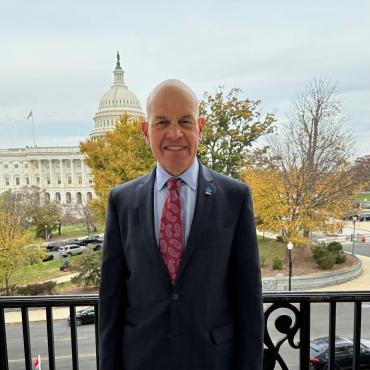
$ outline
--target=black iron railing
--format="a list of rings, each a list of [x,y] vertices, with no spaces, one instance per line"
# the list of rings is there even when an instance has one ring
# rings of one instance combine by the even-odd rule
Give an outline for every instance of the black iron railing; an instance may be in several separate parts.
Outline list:
[[[266,347],[264,355],[264,370],[274,369],[277,364],[284,370],[289,369],[280,351],[282,345],[287,342],[294,349],[299,350],[299,370],[306,370],[310,369],[310,343],[311,309],[312,304],[325,302],[329,304],[329,356],[328,369],[335,369],[335,364],[336,304],[342,302],[353,302],[354,306],[353,344],[353,360],[352,369],[356,370],[360,368],[359,362],[362,314],[362,302],[370,302],[370,291],[358,292],[280,292],[264,294],[265,314],[265,335],[264,342]],[[28,314],[29,308],[46,308],[47,338],[49,370],[56,369],[55,359],[53,307],[69,307],[72,365],[73,370],[79,370],[78,341],[76,323],[76,306],[95,306],[95,334],[96,368],[99,368],[98,346],[99,342],[97,327],[98,307],[98,295],[85,295],[83,296],[6,297],[0,297],[0,370],[8,370],[9,368],[6,332],[5,309],[17,308],[21,309],[22,317],[24,360],[26,370],[32,370],[32,361],[29,318]],[[270,334],[272,328],[282,334],[281,338],[274,340]],[[279,309],[285,309],[285,314],[275,315]],[[366,321],[370,322],[370,317],[366,317]]]

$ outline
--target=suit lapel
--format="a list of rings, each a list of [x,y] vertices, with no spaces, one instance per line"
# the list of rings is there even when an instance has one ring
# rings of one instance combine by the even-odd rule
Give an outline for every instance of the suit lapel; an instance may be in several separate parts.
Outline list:
[[[191,255],[198,244],[204,228],[209,221],[208,218],[216,193],[216,187],[212,183],[213,179],[207,168],[200,163],[199,171],[196,204],[192,224],[184,254],[181,261],[180,268],[176,278],[176,282],[180,277],[189,260]]]
[[[154,223],[154,194],[155,168],[150,175],[146,177],[140,188],[138,190],[138,208],[140,220],[142,226],[143,234],[145,247],[152,260],[159,270],[163,279],[167,286],[171,286],[168,276],[166,268],[158,247],[156,241]]]

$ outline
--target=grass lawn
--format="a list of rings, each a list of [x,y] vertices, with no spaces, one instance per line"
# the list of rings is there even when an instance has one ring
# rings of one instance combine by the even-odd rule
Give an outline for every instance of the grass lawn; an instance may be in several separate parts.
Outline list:
[[[260,257],[264,257],[266,261],[265,264],[271,264],[270,261],[276,256],[280,258],[282,260],[284,260],[286,255],[286,248],[284,244],[280,243],[273,239],[265,238],[267,237],[263,238],[262,236],[258,236],[258,243],[259,247]]]
[[[354,196],[356,200],[360,202],[361,201],[365,201],[365,199],[368,201],[370,201],[370,193],[365,193],[363,194],[357,194]]]
[[[86,228],[84,224],[66,225],[62,224],[61,229],[61,235],[59,236],[57,231],[53,231],[53,235],[50,241],[60,239],[68,239],[72,238],[83,237],[87,235],[87,233]],[[99,226],[98,224],[97,228],[98,230],[95,234],[100,234],[104,232],[104,226]],[[35,227],[33,227],[29,230],[31,230],[34,235],[35,233]]]
[[[65,275],[66,273],[59,270],[59,266],[63,260],[61,259],[57,259],[55,260],[20,268],[11,276],[10,280],[10,284],[24,285],[32,283],[35,283]],[[71,260],[74,256],[68,258]]]
[[[60,271],[59,269],[62,259],[58,259],[51,261],[20,268],[11,276],[10,284],[24,285],[26,284],[35,283],[54,278],[65,275],[65,272]],[[258,240],[260,255],[265,258],[265,264],[270,265],[273,258],[277,255],[280,259],[284,260],[286,252],[286,249],[284,245],[272,239],[266,238],[266,236],[263,240],[262,236],[258,236]],[[64,237],[70,237],[77,234],[63,234]],[[69,229],[77,231],[78,230],[75,225],[74,230],[72,227]],[[76,258],[73,256],[68,258],[71,259]],[[68,225],[64,228],[67,229]]]

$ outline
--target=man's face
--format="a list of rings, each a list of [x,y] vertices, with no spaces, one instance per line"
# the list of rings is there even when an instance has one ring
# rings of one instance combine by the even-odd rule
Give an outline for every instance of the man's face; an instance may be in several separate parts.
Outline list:
[[[142,127],[143,133],[155,157],[163,169],[173,176],[177,176],[186,171],[192,164],[196,155],[198,144],[202,134],[204,126],[204,120],[198,117],[198,110],[197,103],[193,95],[185,89],[178,86],[173,86],[163,86],[153,93],[148,104],[148,122],[143,122]]]

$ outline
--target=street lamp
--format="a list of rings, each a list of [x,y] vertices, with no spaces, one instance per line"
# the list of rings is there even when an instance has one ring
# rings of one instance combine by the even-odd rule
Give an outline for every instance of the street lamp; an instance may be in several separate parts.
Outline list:
[[[47,240],[47,236],[48,226],[46,225],[44,225],[45,231],[45,240]]]
[[[291,242],[290,241],[287,245],[288,252],[289,264],[289,291],[291,291],[291,287],[292,271],[292,259],[291,254],[293,247],[293,243]]]
[[[356,233],[356,226],[357,216],[353,216],[352,221],[353,219],[353,230],[352,247],[352,255],[354,255],[355,249]]]

